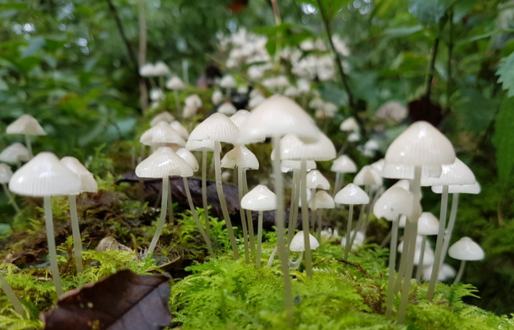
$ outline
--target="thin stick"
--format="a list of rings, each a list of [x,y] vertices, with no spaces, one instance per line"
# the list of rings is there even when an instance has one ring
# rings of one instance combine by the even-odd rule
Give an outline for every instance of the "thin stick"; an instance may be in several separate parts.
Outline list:
[[[400,264],[397,277],[394,288],[394,292],[398,292],[401,288],[402,281],[404,277],[406,266],[407,261],[406,261],[409,249],[410,249],[410,240],[407,238],[411,235],[410,233],[412,229],[411,224],[407,221],[406,220],[405,225],[403,239],[403,244],[404,242],[402,255],[400,260]]]
[[[45,220],[47,239],[49,253],[50,263],[50,268],[57,295],[58,296],[62,295],[63,291],[59,272],[54,232],[53,220],[51,200],[51,196],[44,196],[44,204]]]
[[[216,256],[215,255],[212,248],[212,244],[209,237],[206,234],[200,222],[193,203],[187,178],[183,176],[183,181],[188,201],[193,217],[194,218],[198,228],[207,245],[210,256],[214,258]]]
[[[289,245],[292,240],[294,236],[297,225],[299,205],[300,193],[300,169],[293,169],[293,193],[291,197],[292,199],[291,215],[289,220],[288,243]]]
[[[145,0],[139,0],[139,16],[138,14],[139,21],[139,51],[138,56],[139,66],[143,66],[146,62],[147,36],[146,26],[145,7]],[[148,107],[148,94],[144,77],[141,77],[138,73],[139,79],[139,85],[141,94],[140,99],[141,106],[143,111]]]
[[[161,211],[160,216],[158,222],[156,231],[147,252],[148,255],[153,253],[165,223],[165,221],[167,210],[167,204],[169,192],[169,177],[167,176],[162,178],[162,188]]]
[[[416,273],[416,280],[418,283],[422,280],[421,279],[423,267],[424,258],[425,250],[426,245],[427,237],[426,235],[423,235],[420,249],[420,256],[418,262]]]
[[[461,263],[459,270],[455,279],[453,283],[454,284],[458,284],[460,281],[464,272],[464,271],[466,265],[466,261],[464,260],[462,260]]]
[[[266,267],[269,268],[270,268],[272,264],[276,253],[278,248],[276,245],[272,252],[268,261],[268,263]]]
[[[76,197],[77,196],[73,195],[68,196],[70,208],[70,215],[72,228],[72,232],[74,247],[74,255],[76,267],[78,273],[83,272],[82,255],[82,245],[81,236],[77,211],[76,201]]]
[[[221,175],[220,156],[221,146],[220,142],[215,141],[214,153],[215,175],[217,192],[223,215],[229,236],[231,245],[235,260],[239,259],[239,254],[237,245],[234,234],[232,225],[225,198],[223,190],[223,184],[221,180]]]
[[[205,227],[206,234],[210,242],[210,230],[209,215],[207,199],[206,186],[206,181],[207,159],[207,151],[203,149],[202,154],[202,199],[204,211]]]
[[[347,227],[346,239],[345,254],[345,260],[349,260],[348,259],[349,252],[351,248],[350,242],[351,238],[351,234],[353,217],[353,209],[354,205],[350,203],[349,207],[349,211]]]
[[[26,144],[28,151],[29,155],[29,159],[31,159],[33,158],[33,154],[31,142],[30,136],[27,134],[25,134],[25,138]]]
[[[316,210],[318,214],[318,219],[317,236],[318,240],[321,240],[321,235],[322,223],[323,209],[320,209]]]
[[[239,206],[240,212],[240,216],[242,225],[244,246],[245,258],[246,263],[250,263],[249,253],[247,228],[244,209],[242,208],[241,201],[244,195],[243,190],[243,170],[242,168],[238,166],[237,170],[238,176],[238,188],[239,198],[240,208]]]
[[[308,277],[312,277],[312,259],[310,243],[309,232],[309,217],[307,199],[306,176],[306,159],[301,159],[300,174],[300,193],[302,205],[301,207],[302,215],[302,228],[304,236],[305,252],[305,267],[306,273]]]
[[[256,253],[255,242],[253,219],[252,215],[251,210],[246,210],[246,215],[247,225],[249,232],[249,245],[251,253],[255,254]],[[243,171],[243,176],[244,180],[243,182],[244,194],[248,193],[248,187],[247,182],[246,171],[247,170]]]
[[[388,233],[383,240],[380,245],[380,248],[384,248],[389,241],[390,241],[392,233],[392,228]]]
[[[427,300],[432,300],[438,276],[439,270],[441,263],[441,259],[442,247],[444,238],[444,234],[446,225],[446,221],[448,198],[448,184],[443,186],[441,201],[441,206],[439,224],[439,228],[437,240],[436,244],[435,257],[427,295]]]
[[[386,315],[385,313],[387,319],[390,319],[392,312],[393,305],[394,299],[394,292],[393,288],[395,280],[396,253],[398,233],[398,228],[399,220],[397,219],[393,221],[391,233],[392,238],[390,244],[389,270],[388,289],[387,302]]]
[[[261,255],[262,235],[262,231],[263,215],[263,211],[259,211],[258,219],[258,223],[257,242],[256,261],[256,264],[257,268],[260,268],[261,264]]]
[[[442,250],[441,255],[442,255],[440,263],[442,265],[447,254],[452,234],[456,219],[458,208],[459,193],[454,193],[452,197],[452,204],[451,209],[448,226],[445,232]]]
[[[22,316],[22,318],[27,318],[27,315],[20,301],[4,277],[3,277],[0,272],[0,286],[9,300],[13,306],[16,312]]]
[[[16,202],[13,194],[11,194],[8,188],[6,183],[2,183],[3,189],[10,203],[11,202],[13,206],[13,207],[18,214],[20,211],[20,209]]]

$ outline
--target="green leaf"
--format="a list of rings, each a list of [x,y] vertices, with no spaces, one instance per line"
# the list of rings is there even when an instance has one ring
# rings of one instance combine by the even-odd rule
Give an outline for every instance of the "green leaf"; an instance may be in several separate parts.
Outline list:
[[[501,181],[506,182],[514,166],[514,98],[507,98],[502,102],[498,116],[495,125],[495,132],[494,143],[497,150],[497,163],[499,179]]]
[[[502,84],[503,89],[508,91],[508,97],[514,96],[514,52],[507,57],[502,58],[500,62],[500,66],[495,75],[499,75],[498,82]]]
[[[424,28],[420,25],[417,25],[413,26],[403,27],[393,28],[389,28],[384,31],[384,35],[386,36],[393,37],[398,37],[405,36],[413,34],[422,30]]]
[[[455,0],[409,0],[409,12],[417,18],[419,22],[425,25],[433,25],[439,22],[444,16],[446,11]]]
[[[463,89],[459,98],[455,103],[453,109],[456,115],[457,120],[456,125],[463,130],[477,133],[484,132],[491,121],[498,106],[498,102],[496,100],[487,98],[479,91],[472,89]]]

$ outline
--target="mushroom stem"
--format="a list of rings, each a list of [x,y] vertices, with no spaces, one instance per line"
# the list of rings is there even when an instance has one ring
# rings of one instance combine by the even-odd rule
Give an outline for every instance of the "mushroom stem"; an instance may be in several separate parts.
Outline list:
[[[255,254],[256,252],[255,243],[255,239],[253,221],[251,210],[246,210],[246,217],[249,233],[249,245],[251,253]],[[244,181],[243,180],[244,187],[243,185],[244,190],[244,194],[248,193],[247,179],[246,175],[246,171],[243,171],[243,175]]]
[[[259,211],[258,216],[258,223],[257,242],[256,260],[256,264],[257,268],[260,268],[261,264],[261,253],[262,237],[263,217],[263,211]]]
[[[68,196],[70,208],[70,214],[72,230],[73,241],[74,247],[74,255],[76,267],[78,273],[83,272],[82,255],[82,244],[77,211],[76,200],[76,195],[70,195]]]
[[[243,190],[243,170],[242,168],[238,166],[237,170],[238,176],[238,189],[240,209],[240,216],[242,225],[243,233],[244,250],[245,254],[245,259],[246,263],[250,263],[249,252],[248,241],[247,224],[246,226],[245,214],[244,210],[241,205],[241,201],[244,195]]]
[[[350,239],[351,241],[351,235],[353,216],[353,209],[354,205],[350,203],[349,207],[349,211],[347,227],[346,239],[345,254],[345,260],[348,260],[348,255],[351,248]]]
[[[317,217],[316,210],[316,198],[315,200],[316,193],[316,189],[311,189],[311,199],[312,203],[311,208],[311,223],[309,224],[313,227],[310,227],[310,231],[314,233],[316,232],[316,215]]]
[[[416,274],[416,281],[419,283],[421,280],[422,273],[423,267],[424,257],[426,244],[427,236],[425,235],[423,235],[420,249],[420,255],[417,267]]]
[[[206,186],[206,182],[207,160],[207,151],[203,149],[202,154],[202,199],[204,211],[205,226],[205,230],[206,234],[210,242],[210,229],[209,216],[207,199]]]
[[[439,270],[441,263],[441,255],[445,229],[446,225],[447,208],[448,200],[448,185],[444,185],[442,190],[441,205],[439,224],[439,228],[436,245],[435,256],[434,262],[427,294],[427,299],[432,300],[438,276]]]
[[[289,245],[294,236],[297,225],[298,215],[298,211],[300,195],[300,175],[298,169],[293,169],[293,192],[292,197],[291,215],[289,221],[288,239],[287,241]]]
[[[266,267],[269,268],[271,267],[273,261],[278,248],[276,245],[272,252],[268,261],[268,263]]]
[[[398,232],[398,228],[399,220],[393,220],[391,234],[390,248],[389,267],[388,292],[387,299],[386,318],[390,319],[392,312],[393,303],[394,299],[394,292],[393,288],[395,280],[396,253]]]
[[[150,76],[149,79],[150,83],[152,88],[156,88],[157,86],[157,85],[153,76]]]
[[[22,316],[22,318],[27,318],[26,312],[25,311],[20,301],[4,277],[3,277],[0,272],[0,286],[9,300],[13,306],[16,312]]]
[[[26,144],[28,150],[29,156],[29,160],[33,158],[33,153],[32,149],[31,140],[30,136],[27,134],[25,134],[25,138]]]
[[[352,234],[350,242],[350,247],[353,246],[354,241],[356,237],[358,231],[359,231],[364,219],[364,213],[366,209],[371,207],[370,204],[365,204],[361,205],[361,212],[360,210],[359,218],[355,227],[354,233]],[[370,188],[367,184],[365,187],[365,191],[367,195],[371,195]]]
[[[183,177],[183,181],[190,209],[200,232],[206,243],[210,256],[214,258],[216,256],[215,255],[212,248],[212,244],[209,237],[206,234],[199,219],[194,206],[191,195],[189,186],[188,181],[186,177]]]
[[[50,196],[44,196],[44,206],[45,220],[47,239],[49,253],[50,263],[50,268],[52,275],[53,280],[56,290],[57,297],[63,293],[57,260],[57,256],[55,240],[54,231],[52,211],[51,198]]]
[[[454,284],[458,284],[460,281],[464,272],[466,264],[466,261],[462,259],[459,270],[455,279],[453,283]]]
[[[444,260],[447,254],[452,234],[456,219],[457,212],[458,208],[458,205],[459,193],[454,193],[452,197],[452,203],[448,226],[445,232],[444,237],[443,245],[441,255],[442,255],[440,263],[441,263],[440,268],[444,261]]]
[[[177,110],[178,113],[181,109],[180,108],[179,95],[177,90],[174,90],[174,95],[175,103]],[[204,152],[206,152],[205,150]]]
[[[281,262],[283,278],[284,280],[284,294],[286,317],[290,324],[293,325],[293,301],[292,286],[289,271],[289,259],[285,244],[284,229],[284,206],[283,185],[280,160],[281,151],[280,136],[273,136],[272,141],[277,156],[273,162],[273,166],[275,182],[275,190],[277,205],[275,221],[277,229],[278,251]],[[304,170],[303,175],[305,178],[302,180],[306,181],[306,174]],[[307,233],[306,239],[308,242],[309,238]],[[306,246],[310,246],[307,243]]]
[[[159,76],[159,87],[161,91],[164,91],[164,76]]]
[[[322,223],[323,209],[319,209],[315,211],[318,213],[318,218],[317,235],[317,239],[321,241],[321,237]]]
[[[220,142],[216,141],[214,151],[215,176],[216,182],[216,186],[219,200],[225,222],[229,236],[231,245],[235,260],[239,259],[239,254],[237,245],[234,234],[232,225],[225,198],[223,190],[223,185],[221,179],[221,169],[220,158],[221,146]]]
[[[11,202],[13,206],[13,207],[18,214],[20,211],[20,209],[16,202],[13,194],[11,194],[7,186],[8,185],[4,183],[2,184],[3,188],[3,189],[10,203]]]
[[[157,226],[157,228],[153,238],[147,252],[148,255],[153,253],[161,233],[164,226],[167,210],[167,203],[169,192],[169,178],[170,177],[166,176],[162,178],[162,190],[161,207],[161,211]]]
[[[394,292],[398,292],[399,291],[401,287],[402,281],[404,277],[406,266],[406,260],[410,246],[410,239],[407,238],[411,236],[410,235],[411,227],[409,222],[407,221],[406,220],[405,225],[403,239],[404,244],[398,272],[397,277],[394,288]]]
[[[335,196],[337,193],[341,188],[344,183],[344,174],[342,173],[336,172],[336,178],[334,186],[333,196]]]
[[[172,194],[170,190],[168,193],[168,199],[167,201],[168,205],[167,214],[168,212],[169,223],[172,224],[173,224],[174,217],[173,208]],[[169,177],[168,179],[168,185],[169,183]]]
[[[302,206],[301,205],[302,217],[302,228],[304,237],[305,251],[305,267],[306,273],[308,277],[312,277],[312,261],[310,241],[309,234],[309,217],[307,200],[306,175],[306,159],[302,157],[300,168],[300,191]]]
[[[289,267],[293,269],[297,269],[300,265],[301,261],[302,261],[304,252],[302,251],[301,250],[299,257],[296,261],[289,261]]]
[[[384,248],[389,241],[390,241],[392,233],[392,230],[390,230],[383,240],[380,245],[380,248]]]

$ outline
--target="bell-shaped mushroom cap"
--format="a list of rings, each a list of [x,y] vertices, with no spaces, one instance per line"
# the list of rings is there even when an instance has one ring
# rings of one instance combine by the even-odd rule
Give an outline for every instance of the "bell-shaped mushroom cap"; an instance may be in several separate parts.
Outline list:
[[[189,139],[186,144],[186,149],[190,150],[191,151],[202,151],[213,152],[214,150],[214,143],[216,143],[212,140],[202,140],[204,141],[198,140],[193,140]]]
[[[190,134],[189,140],[210,140],[229,143],[234,143],[238,137],[239,133],[239,129],[235,125],[227,116],[221,113],[214,113],[197,126]]]
[[[384,192],[377,200],[374,205],[373,212],[377,218],[384,218],[387,220],[392,221],[397,220],[400,215],[405,215],[410,218],[411,216],[421,214],[421,206],[419,205],[419,201],[415,201],[414,195],[410,192],[400,187],[394,186]]]
[[[223,93],[219,90],[215,90],[217,91],[214,91],[211,97],[211,100],[214,105],[217,105],[221,103],[224,99]]]
[[[5,164],[1,163],[3,164],[0,164],[0,184],[5,184],[9,183],[10,180],[13,175],[13,173],[9,165]]]
[[[308,173],[307,174],[307,180],[306,187],[309,189],[321,189],[326,190],[330,189],[330,184],[326,178],[317,170],[313,170]]]
[[[306,143],[316,142],[320,137],[319,130],[315,125],[312,118],[297,104],[289,98],[281,95],[275,95],[267,99],[252,110],[250,118],[246,124],[241,129],[241,135],[239,139],[244,144],[262,140],[262,137],[283,136],[287,134],[295,134]]]
[[[237,84],[235,80],[232,75],[227,74],[222,77],[219,83],[220,87],[227,88],[236,88],[237,86]]]
[[[375,162],[370,165],[375,171],[381,175],[382,175],[381,173],[383,172],[385,164],[385,160],[383,159],[381,159]]]
[[[157,74],[155,67],[152,63],[147,63],[145,64],[139,68],[139,72],[142,77],[156,76]]]
[[[417,121],[411,125],[393,141],[387,150],[385,157],[386,164],[409,165],[414,166],[452,164],[455,162],[455,153],[452,144],[444,135],[428,122],[422,121]]]
[[[185,86],[184,85],[183,81],[177,76],[175,76],[168,80],[167,84],[166,82],[166,87],[171,90],[183,90]]]
[[[257,211],[265,211],[274,210],[277,208],[277,204],[276,195],[265,186],[263,185],[258,185],[253,189],[243,196],[241,200],[241,207],[248,210]]]
[[[420,249],[422,242],[422,237],[421,235],[417,235],[416,238],[416,249]],[[398,244],[397,250],[399,253],[403,253],[404,241],[403,241]]]
[[[200,97],[196,94],[193,94],[186,97],[185,102],[186,107],[190,107],[196,109],[200,108],[202,105],[202,101]]]
[[[325,161],[333,159],[336,155],[336,151],[333,143],[327,136],[320,132],[319,133],[319,141],[312,143],[303,143],[297,135],[292,134],[288,134],[283,137],[280,142],[281,144],[281,160],[298,160],[305,159],[317,161]],[[272,153],[272,160],[274,157],[274,153]]]
[[[141,136],[140,141],[142,144],[152,146],[162,146],[169,143],[172,144],[176,144],[182,147],[185,146],[185,142],[178,132],[173,129],[167,122],[161,121],[156,125],[148,130]]]
[[[248,108],[252,109],[256,107],[265,101],[266,99],[265,97],[261,95],[258,95],[254,97],[251,97],[248,104]]]
[[[399,180],[392,186],[400,187],[406,190],[409,190],[410,188],[410,184],[409,180],[403,179]]]
[[[449,194],[450,193],[455,193],[474,194],[479,194],[481,191],[481,187],[479,183],[475,182],[474,184],[468,185],[450,185],[448,189]],[[441,186],[434,186],[431,188],[434,193],[440,194],[442,193],[443,187]]]
[[[235,114],[230,117],[230,119],[236,126],[239,129],[247,122],[250,117],[250,113],[248,110],[242,109],[243,110],[238,110]]]
[[[92,173],[91,173],[81,164],[79,160],[74,157],[63,157],[60,162],[64,165],[80,180],[81,184],[79,189],[76,193],[87,192],[91,192],[96,193],[98,190],[98,185]]]
[[[356,165],[351,158],[350,158],[346,155],[342,155],[333,161],[331,168],[332,173],[333,172],[342,173],[353,173],[357,171],[357,169]]]
[[[472,261],[481,260],[485,258],[485,253],[481,247],[469,237],[463,237],[458,241],[451,246],[448,251],[449,256],[455,259],[460,260]]]
[[[455,185],[469,185],[474,184],[476,180],[474,175],[467,165],[457,158],[456,158],[454,163],[450,165],[442,165],[442,172],[440,178],[424,178],[420,181],[422,186],[432,186]]]
[[[360,141],[361,137],[359,132],[355,131],[353,132],[352,132],[348,135],[347,140],[349,142],[356,142]]]
[[[81,183],[77,176],[64,166],[54,154],[49,152],[41,152],[14,173],[9,183],[9,189],[13,192],[19,195],[39,197],[61,195],[71,195],[75,194],[79,191]]]
[[[359,125],[355,119],[354,117],[350,117],[346,119],[341,123],[340,128],[341,131],[350,132],[358,132],[359,130]]]
[[[324,107],[324,101],[321,99],[317,97],[311,100],[308,105],[310,109],[320,109]]]
[[[368,194],[358,186],[352,183],[349,183],[335,195],[334,199],[335,203],[349,205],[354,205],[367,204],[370,202]]]
[[[255,170],[259,169],[259,163],[255,155],[248,149],[244,146],[235,146],[233,149],[226,153],[224,157],[221,160],[221,168],[232,168],[239,167],[245,169],[250,169]]]
[[[198,108],[194,107],[192,107],[185,105],[182,111],[182,118],[184,118],[184,119],[192,117],[196,115],[198,111]]]
[[[16,134],[37,135],[47,135],[47,134],[35,118],[30,115],[23,115],[8,126],[6,130],[6,134]]]
[[[446,281],[447,279],[455,277],[456,273],[455,269],[449,265],[447,264],[442,264],[438,274],[438,281]],[[423,275],[422,277],[424,281],[429,281],[431,277],[433,266],[434,265],[429,265],[431,266],[427,266],[423,267]]]
[[[431,213],[429,212],[423,212],[420,217],[418,221],[418,234],[421,235],[427,236],[428,235],[438,235],[439,223],[438,219]]]
[[[392,164],[385,162],[383,170],[380,174],[385,178],[408,179],[414,179],[414,174],[415,166],[411,165]],[[427,178],[436,178],[440,176],[442,172],[442,168],[441,165],[429,165],[425,166],[422,166],[421,177],[422,179]]]
[[[363,185],[378,186],[382,185],[382,178],[371,166],[367,165],[362,168],[357,174],[354,179],[353,183],[357,185]]]
[[[160,61],[155,64],[154,68],[156,75],[161,76],[169,75],[170,74],[170,70],[169,68],[164,62]]]
[[[175,119],[173,115],[166,111],[163,112],[155,116],[151,121],[150,125],[151,127],[156,126],[159,122],[163,121],[169,123],[173,122]]]
[[[189,138],[189,134],[188,130],[178,121],[176,120],[172,122],[171,122],[170,126],[185,140],[186,140]]]
[[[137,176],[143,178],[161,178],[171,176],[177,176],[188,177],[193,175],[193,169],[179,156],[169,147],[160,147],[152,154],[147,158],[137,165],[135,172]]]
[[[290,251],[295,252],[301,252],[305,251],[305,246],[304,235],[303,231],[299,231],[292,239],[289,247]],[[310,234],[309,235],[310,246],[311,250],[313,250],[318,248],[320,244],[316,238]]]
[[[198,171],[199,167],[199,165],[197,160],[195,156],[188,150],[184,148],[181,148],[176,151],[176,154],[180,157],[190,166],[193,171],[194,172]]]
[[[27,148],[22,144],[18,142],[12,144],[1,152],[0,155],[0,161],[7,162],[5,163],[15,164],[19,161],[28,161],[30,158],[29,152]]]
[[[301,165],[301,161],[295,160],[282,160],[281,163],[282,172],[284,172],[285,173],[295,169],[300,169]],[[306,163],[306,171],[309,171],[313,169],[316,169],[316,163],[315,161],[307,160]]]
[[[366,237],[364,232],[358,231],[357,232],[355,235],[355,238],[352,246],[352,250],[355,250],[364,245]],[[341,242],[341,246],[346,246],[346,237],[342,237]],[[352,230],[350,233],[351,236],[353,236],[355,232],[355,230]]]
[[[220,105],[220,106],[217,110],[217,112],[222,113],[226,115],[231,115],[235,114],[237,110],[235,106],[230,102],[224,102],[224,103]]]
[[[313,210],[322,209],[333,209],[335,206],[334,200],[326,191],[320,190],[315,195],[308,203],[309,208]]]

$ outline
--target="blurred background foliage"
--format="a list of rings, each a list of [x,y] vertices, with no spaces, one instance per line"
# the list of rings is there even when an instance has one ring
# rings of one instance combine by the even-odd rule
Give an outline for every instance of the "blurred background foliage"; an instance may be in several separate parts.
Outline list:
[[[276,24],[270,0],[30,0],[22,1],[0,0],[0,150],[21,138],[4,134],[5,127],[25,112],[37,118],[49,135],[35,139],[35,151],[50,150],[59,156],[72,155],[84,161],[100,146],[135,140],[143,113],[138,72],[141,14],[146,18],[146,62],[164,61],[173,73],[182,77],[186,62],[191,84],[203,77],[209,65],[217,64],[223,72],[228,50],[219,46],[219,36],[237,32],[243,28],[268,37],[266,48],[272,58],[279,48],[300,49],[300,44],[307,40],[322,40],[330,56],[326,26],[343,40],[349,52],[341,55],[348,86],[344,87],[337,72],[334,79],[312,82],[323,98],[335,104],[340,110],[324,127],[339,149],[346,136],[338,130],[339,124],[350,115],[358,115],[367,135],[381,137],[380,150],[372,157],[363,157],[355,147],[346,150],[361,166],[381,158],[391,140],[413,120],[426,119],[438,126],[452,141],[459,157],[472,168],[483,188],[482,195],[462,196],[455,237],[469,236],[482,244],[487,254],[487,261],[470,266],[465,280],[477,286],[482,299],[473,299],[473,303],[498,313],[514,312],[514,101],[514,1],[492,0],[277,0],[282,23]],[[396,100],[408,108],[410,118],[398,124],[377,122],[375,114],[385,102]],[[279,58],[280,64],[266,75],[285,74],[294,79],[286,58]],[[426,190],[425,208],[438,214],[438,198]],[[13,214],[2,195],[0,214]],[[246,75],[235,69],[231,70],[241,82]],[[320,3],[326,15],[323,22]]]

